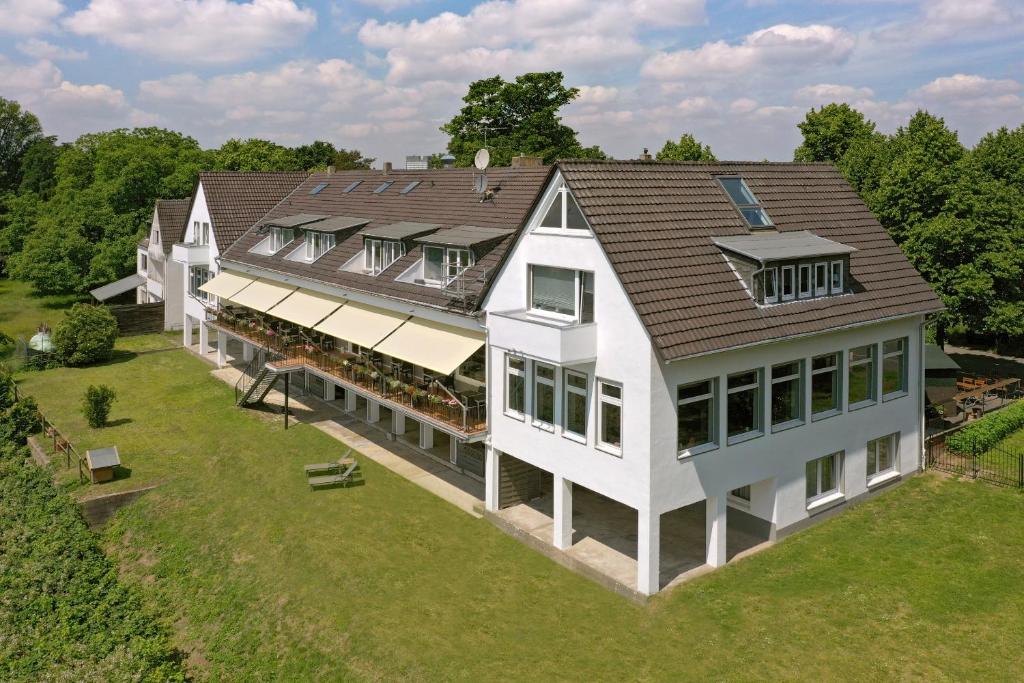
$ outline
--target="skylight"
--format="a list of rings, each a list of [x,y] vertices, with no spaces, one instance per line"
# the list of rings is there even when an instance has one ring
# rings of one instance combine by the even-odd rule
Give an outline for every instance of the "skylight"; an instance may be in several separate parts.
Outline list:
[[[375,194],[379,194],[383,192],[389,188],[395,181],[390,180],[386,181],[377,187],[374,191]]]
[[[404,195],[409,193],[415,189],[422,181],[412,181],[401,190],[400,194]]]
[[[719,182],[751,228],[769,227],[773,225],[771,221],[757,199],[750,190],[742,178],[738,177],[718,177]]]
[[[356,180],[346,187],[343,191],[345,193],[350,193],[354,190],[361,184],[362,180]]]
[[[316,195],[320,193],[324,189],[329,185],[325,182],[318,184],[310,190],[309,195]]]

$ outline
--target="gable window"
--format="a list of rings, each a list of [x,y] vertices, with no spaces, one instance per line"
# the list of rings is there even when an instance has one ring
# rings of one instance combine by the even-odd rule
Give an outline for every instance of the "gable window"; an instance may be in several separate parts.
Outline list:
[[[535,361],[534,366],[534,385],[533,389],[534,411],[534,424],[550,428],[554,423],[555,389],[555,367]]]
[[[520,417],[525,413],[526,367],[525,359],[506,354],[506,411]]]
[[[424,246],[423,277],[425,282],[432,284],[446,285],[474,264],[473,252],[468,249],[436,246]]]
[[[677,387],[677,449],[680,454],[693,453],[695,449],[705,450],[716,446],[715,423],[716,380],[710,379]]]
[[[599,403],[598,418],[598,446],[616,453],[621,453],[622,399],[622,386],[605,381],[598,381],[598,399]]]
[[[594,303],[594,277],[592,273],[548,266],[530,265],[529,298],[531,310],[579,319],[580,322],[592,322]]]
[[[771,304],[778,303],[779,299],[778,280],[778,268],[765,268],[763,274],[763,290],[764,304]]]
[[[761,370],[756,369],[731,375],[727,379],[727,443],[735,443],[762,434]]]
[[[836,412],[840,410],[840,374],[839,370],[840,358],[840,352],[813,357],[812,361],[811,382],[811,407],[812,417],[823,417]]]
[[[275,253],[294,240],[294,230],[289,228],[271,227],[270,232],[270,240],[269,249],[271,254]]]
[[[881,475],[887,474],[898,469],[898,453],[899,433],[895,433],[867,442],[867,475],[869,479]]]
[[[842,487],[842,452],[838,452],[812,460],[806,463],[805,473],[806,479],[806,495],[808,506],[823,499],[840,494]]]
[[[558,189],[550,206],[540,224],[540,228],[564,230],[588,230],[586,221],[577,203],[567,188],[563,183]]]
[[[828,278],[828,265],[825,263],[817,263],[814,265],[815,279],[814,283],[815,287],[814,292],[815,296],[823,296],[828,294],[829,281]]]
[[[799,267],[799,279],[798,292],[800,298],[804,298],[811,297],[813,288],[812,281],[812,268],[810,264],[801,264]]]
[[[160,232],[157,228],[153,232],[153,243],[159,245],[160,243]]]
[[[586,439],[588,399],[588,375],[565,369],[563,402],[564,410],[564,430],[569,434]]]
[[[771,417],[773,429],[777,428],[781,429],[798,424],[803,418],[802,385],[802,360],[771,366]]]
[[[148,256],[146,252],[140,250],[138,253],[138,263],[137,272],[144,273],[148,271]]]
[[[364,268],[367,273],[377,275],[384,271],[398,259],[405,254],[405,244],[396,240],[383,240],[366,238],[364,248],[365,257]]]
[[[876,397],[875,374],[875,344],[854,348],[849,351],[849,386],[848,399],[850,408],[854,409],[874,402]]]
[[[907,392],[907,365],[906,358],[907,338],[900,338],[883,342],[882,363],[882,395],[883,399],[896,397]]]
[[[843,261],[832,261],[830,265],[830,272],[831,276],[830,289],[832,294],[841,294],[844,290],[844,266]]]
[[[773,224],[764,210],[743,179],[739,177],[721,177],[717,179],[749,226],[753,228],[769,227]]]
[[[335,246],[335,235],[332,233],[328,233],[313,231],[306,231],[305,240],[305,259],[309,261],[315,261],[328,251]]]
[[[788,266],[783,266],[781,270],[781,301],[787,301],[796,299],[795,266],[790,265]]]

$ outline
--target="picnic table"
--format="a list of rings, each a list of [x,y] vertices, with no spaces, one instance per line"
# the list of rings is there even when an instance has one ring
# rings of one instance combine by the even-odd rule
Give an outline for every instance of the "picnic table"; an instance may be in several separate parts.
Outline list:
[[[1009,378],[987,384],[978,386],[976,388],[961,392],[954,395],[953,400],[959,403],[966,401],[972,398],[978,399],[983,397],[989,393],[1006,390],[1013,385],[1019,385],[1021,380],[1018,378]]]

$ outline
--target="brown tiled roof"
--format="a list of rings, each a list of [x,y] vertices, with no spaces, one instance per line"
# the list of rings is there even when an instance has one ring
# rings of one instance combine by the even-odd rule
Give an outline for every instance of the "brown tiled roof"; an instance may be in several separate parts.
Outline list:
[[[833,165],[816,163],[695,163],[567,161],[557,164],[594,230],[662,358],[669,360],[899,316],[941,310],[941,302]],[[714,178],[716,174],[741,174],[780,232],[803,230],[857,248],[850,260],[854,294],[759,308],[731,269],[711,237],[749,234],[748,227]]]
[[[202,185],[210,215],[212,228],[218,248],[222,253],[249,229],[255,223],[309,176],[304,172],[247,172],[210,171],[200,173],[199,181]]]
[[[439,228],[467,225],[509,229],[509,235],[478,254],[475,265],[466,272],[465,279],[470,289],[479,290],[494,273],[514,237],[525,222],[552,171],[550,167],[533,168],[492,168],[487,171],[489,187],[498,189],[493,198],[484,202],[473,188],[474,169],[395,170],[386,177],[379,171],[366,170],[312,174],[264,217],[270,219],[302,213],[365,218],[370,229],[404,221],[437,224]],[[377,276],[340,271],[343,265],[362,250],[363,238],[358,229],[338,234],[338,245],[312,264],[286,260],[284,256],[301,244],[302,238],[299,234],[295,242],[271,257],[248,252],[266,236],[258,227],[254,227],[222,254],[226,260],[257,266],[279,273],[303,277],[351,290],[356,290],[442,308],[452,305],[451,296],[440,289],[394,280],[422,257],[422,247],[412,243],[408,252],[383,273]],[[386,180],[396,181],[386,191],[376,194],[372,191]],[[399,194],[412,181],[423,181],[408,194]],[[309,195],[310,190],[322,182],[328,184],[319,194]],[[363,182],[349,194],[343,191],[357,179]],[[264,218],[262,214],[251,219],[251,225]]]
[[[181,242],[184,236],[191,199],[159,199],[156,203],[156,211],[161,233],[161,246],[164,252],[169,254],[173,244]]]

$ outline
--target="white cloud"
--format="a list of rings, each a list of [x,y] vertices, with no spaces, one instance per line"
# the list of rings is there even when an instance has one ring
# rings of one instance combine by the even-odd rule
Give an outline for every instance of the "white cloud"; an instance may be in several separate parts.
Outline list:
[[[400,8],[407,7],[423,1],[424,0],[356,0],[361,4],[375,8],[385,12],[390,12]]]
[[[922,3],[923,15],[920,25],[924,34],[931,39],[948,38],[978,37],[983,34],[973,33],[980,29],[1012,27],[1024,18],[1024,9],[1017,0],[930,0]]]
[[[962,100],[970,98],[997,96],[1020,91],[1022,86],[1019,82],[1008,79],[990,79],[977,75],[955,74],[951,76],[937,78],[914,91],[918,96],[935,100]]]
[[[64,7],[60,0],[0,0],[0,33],[25,34],[31,34],[45,32],[53,29],[55,20],[64,11]]]
[[[146,0],[91,0],[88,6],[64,20],[64,26],[73,33],[90,36],[125,49],[153,56],[164,60],[184,63],[211,64],[238,62],[272,49],[293,46],[316,25],[316,14],[312,9],[299,7],[294,0],[253,0],[243,3],[226,0],[163,0],[157,3]]]
[[[579,94],[574,102],[574,105],[605,104],[615,101],[618,97],[619,93],[619,89],[615,87],[598,85],[594,86],[588,86],[579,86]]]
[[[872,89],[867,87],[858,87],[843,85],[822,83],[813,85],[804,86],[795,91],[794,98],[798,101],[810,104],[825,104],[833,102],[850,102],[873,97],[874,93]]]
[[[825,25],[796,26],[789,24],[780,24],[752,32],[739,44],[730,44],[724,41],[706,43],[699,48],[657,53],[644,64],[642,74],[650,78],[668,80],[722,76],[749,75],[752,71],[762,75],[765,71],[799,69],[826,64],[840,64],[849,57],[855,45],[855,39],[843,29]]]
[[[18,43],[16,47],[21,53],[34,58],[55,61],[78,61],[86,59],[88,55],[86,52],[62,47],[37,38],[30,38]]]

